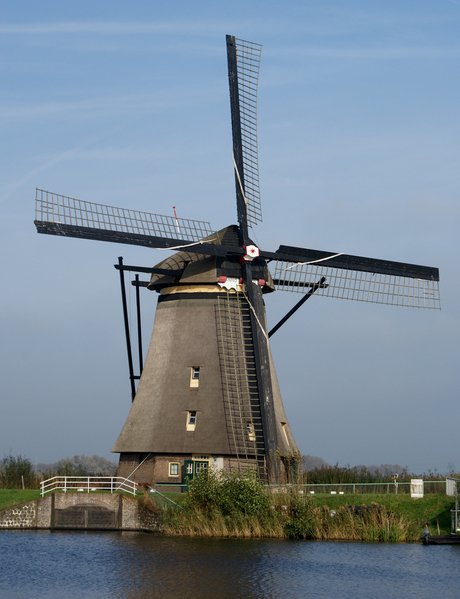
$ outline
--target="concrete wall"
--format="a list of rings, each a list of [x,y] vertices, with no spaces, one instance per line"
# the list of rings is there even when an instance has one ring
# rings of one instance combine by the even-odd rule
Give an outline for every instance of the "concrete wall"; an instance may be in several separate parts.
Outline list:
[[[0,529],[47,529],[126,530],[161,530],[161,525],[157,518],[152,514],[147,521],[146,516],[137,499],[123,494],[95,493],[53,493],[39,499],[0,512]]]

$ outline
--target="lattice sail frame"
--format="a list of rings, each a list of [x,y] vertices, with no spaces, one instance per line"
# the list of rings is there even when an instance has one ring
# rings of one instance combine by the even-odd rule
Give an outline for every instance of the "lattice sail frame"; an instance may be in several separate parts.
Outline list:
[[[237,72],[241,126],[245,195],[247,202],[247,218],[249,226],[253,226],[262,221],[262,216],[259,181],[257,133],[257,93],[262,45],[235,38],[237,61]]]
[[[334,268],[323,264],[294,264],[276,260],[273,278],[276,288],[280,290],[302,293],[307,293],[313,285],[325,277],[324,283],[313,294],[358,301],[417,308],[441,309],[439,289],[439,281],[354,270]]]
[[[199,241],[213,233],[210,223],[206,222],[160,215],[88,202],[42,190],[36,188],[35,221],[49,222],[95,229],[137,234],[165,238],[180,238],[192,241]]]

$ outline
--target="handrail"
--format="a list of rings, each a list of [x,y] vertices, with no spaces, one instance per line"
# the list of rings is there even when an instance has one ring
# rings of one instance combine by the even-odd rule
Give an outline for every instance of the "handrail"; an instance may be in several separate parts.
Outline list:
[[[72,476],[55,476],[40,483],[42,497],[47,493],[57,491],[63,491],[64,493],[72,491],[82,492],[107,491],[114,492],[114,486],[116,486],[116,491],[122,491],[131,494],[135,496],[137,491],[137,483],[122,477],[86,476],[82,477]]]
[[[409,481],[399,482],[398,480],[396,486],[394,482],[384,481],[379,482],[366,482],[344,483],[316,483],[282,484],[272,484],[266,485],[269,489],[286,488],[290,488],[295,487],[308,492],[308,488],[314,490],[322,488],[329,489],[327,492],[337,488],[345,490],[349,490],[350,493],[356,494],[357,489],[361,491],[367,488],[371,489],[377,487],[386,488],[386,495],[396,490],[406,487],[409,491],[412,483]],[[446,484],[446,480],[437,480],[435,481],[423,480],[424,486],[430,484]]]
[[[151,486],[148,488],[150,489],[150,493],[155,493],[161,496],[163,499],[168,501],[177,507],[181,509],[184,509],[184,507],[178,504],[171,499],[167,497],[161,493],[156,489]]]

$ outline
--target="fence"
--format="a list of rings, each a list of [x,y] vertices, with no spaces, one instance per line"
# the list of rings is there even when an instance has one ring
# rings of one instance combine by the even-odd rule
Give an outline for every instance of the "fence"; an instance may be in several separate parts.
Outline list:
[[[351,494],[355,495],[360,494],[411,494],[411,487],[412,483],[410,482],[374,482],[338,483],[316,483],[295,485],[306,494]],[[423,493],[433,493],[446,494],[447,488],[446,480],[441,480],[437,481],[423,481]],[[286,490],[294,485],[270,485],[271,492],[276,492],[277,487],[281,490]]]
[[[122,477],[78,477],[56,476],[40,483],[42,497],[47,493],[56,491],[71,492],[86,492],[88,493],[97,491],[124,492],[135,495],[137,490],[137,483]]]

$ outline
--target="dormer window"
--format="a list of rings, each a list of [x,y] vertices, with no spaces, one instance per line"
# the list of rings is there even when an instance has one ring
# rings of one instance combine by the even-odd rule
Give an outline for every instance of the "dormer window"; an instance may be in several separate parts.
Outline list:
[[[196,422],[197,412],[195,411],[188,411],[187,414],[186,430],[189,431],[194,431],[196,426]]]
[[[191,367],[190,387],[198,387],[199,385],[200,367]]]
[[[256,439],[255,431],[253,422],[247,422],[247,430],[248,436],[250,441],[255,441]]]
[[[281,422],[281,425],[282,429],[286,442],[286,443],[289,447],[289,444],[290,446],[287,434],[286,424],[288,423]]]

